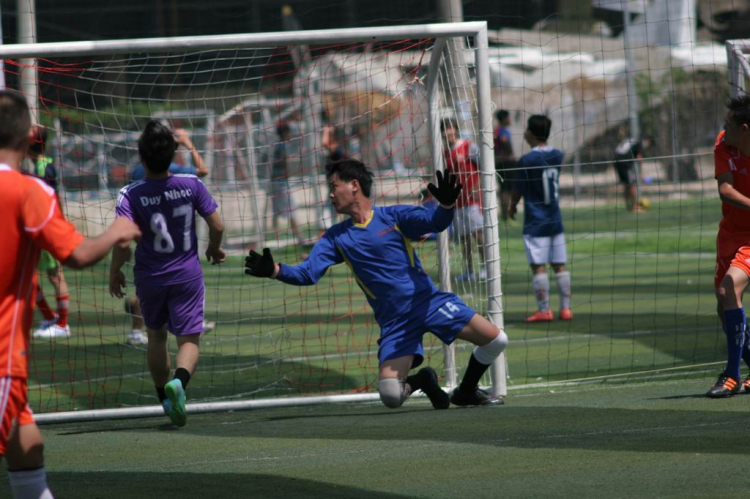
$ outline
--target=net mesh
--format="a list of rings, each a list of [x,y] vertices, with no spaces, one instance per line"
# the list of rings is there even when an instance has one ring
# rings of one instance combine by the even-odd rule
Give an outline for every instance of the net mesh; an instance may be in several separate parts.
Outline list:
[[[83,58],[38,59],[40,123],[50,131],[47,152],[60,171],[60,194],[67,217],[87,235],[100,234],[113,219],[117,191],[129,182],[138,162],[137,145],[138,132],[149,119],[161,120],[190,139],[179,148],[174,162],[183,167],[207,166],[208,174],[202,179],[220,206],[230,258],[223,266],[204,265],[207,333],[202,337],[199,369],[190,384],[190,400],[196,402],[311,394],[332,394],[377,390],[377,323],[351,272],[344,266],[333,267],[316,286],[299,288],[243,275],[243,257],[249,249],[272,248],[276,260],[291,265],[302,261],[322,232],[342,219],[328,204],[324,165],[335,158],[350,157],[364,161],[376,174],[373,196],[377,205],[426,203],[424,190],[433,170],[425,79],[435,39],[377,43],[347,43],[317,46],[118,55]],[[71,292],[71,338],[35,342],[30,391],[32,405],[40,412],[153,404],[155,392],[145,363],[145,346],[126,344],[134,315],[108,293],[108,263],[90,269],[65,273]],[[473,56],[460,40],[468,57],[447,51],[439,66],[440,119],[456,121],[461,136],[475,143],[477,106],[471,75]],[[456,291],[482,314],[487,310],[478,241],[470,241],[465,252],[460,241],[452,240],[450,262],[456,277],[470,273],[464,258],[473,254],[474,278],[457,282]],[[437,255],[434,237],[414,242],[426,270],[438,281]],[[442,373],[444,365],[441,343],[428,334],[425,341],[426,361]],[[12,85],[21,64],[10,61],[5,65]],[[199,220],[199,255],[206,247],[205,225]],[[128,294],[134,295],[131,261],[124,270],[129,279]],[[55,296],[44,275],[39,276],[48,296]]]

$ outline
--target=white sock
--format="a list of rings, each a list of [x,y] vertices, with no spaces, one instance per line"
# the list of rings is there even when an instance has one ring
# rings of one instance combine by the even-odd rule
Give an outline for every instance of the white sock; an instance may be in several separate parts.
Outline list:
[[[533,287],[536,297],[538,305],[538,309],[541,311],[545,311],[549,309],[549,281],[547,273],[541,273],[537,274],[534,274],[533,281]]]
[[[12,491],[15,499],[55,499],[47,486],[46,473],[45,467],[32,470],[9,471],[8,474]]]
[[[560,272],[556,274],[556,278],[560,297],[560,308],[570,308],[571,296],[571,278],[569,270],[564,272]]]

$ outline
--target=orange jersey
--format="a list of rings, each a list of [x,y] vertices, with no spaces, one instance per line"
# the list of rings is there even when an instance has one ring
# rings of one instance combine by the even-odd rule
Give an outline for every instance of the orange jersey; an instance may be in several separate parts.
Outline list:
[[[726,145],[724,141],[724,131],[721,131],[717,137],[714,150],[715,177],[728,172],[733,174],[733,185],[736,190],[746,197],[750,197],[750,157],[742,156],[737,148]],[[723,218],[720,224],[720,228],[733,234],[746,233],[750,241],[750,211],[722,202],[722,210]]]
[[[59,261],[65,261],[84,238],[62,215],[54,190],[39,179],[22,174],[0,163],[0,232],[4,241],[0,255],[0,377],[9,376],[26,379],[28,375],[29,332],[31,327],[36,288],[36,270],[41,248],[47,251]]]

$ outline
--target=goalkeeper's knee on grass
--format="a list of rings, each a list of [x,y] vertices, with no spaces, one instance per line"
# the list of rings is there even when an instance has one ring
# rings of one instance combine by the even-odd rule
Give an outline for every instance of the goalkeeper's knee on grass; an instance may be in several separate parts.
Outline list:
[[[396,378],[384,378],[379,380],[379,387],[378,389],[382,403],[387,407],[392,408],[399,408],[403,403],[411,394],[411,389],[404,379]]]
[[[508,338],[504,331],[500,330],[498,335],[490,342],[482,346],[475,347],[473,354],[477,361],[478,361],[482,364],[487,365],[491,364],[504,350],[508,344]]]

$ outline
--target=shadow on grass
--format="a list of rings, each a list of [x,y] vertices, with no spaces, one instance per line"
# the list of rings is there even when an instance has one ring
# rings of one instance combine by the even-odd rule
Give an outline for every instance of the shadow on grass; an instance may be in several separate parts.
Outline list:
[[[115,345],[98,344],[94,347],[71,345],[63,348],[45,345],[35,351],[47,362],[36,362],[33,367],[29,390],[29,402],[37,413],[76,410],[158,405],[156,394],[146,363],[144,352]],[[231,400],[258,397],[293,396],[361,392],[377,380],[376,367],[368,370],[360,365],[344,371],[334,362],[314,358],[277,359],[262,355],[244,354],[216,355],[208,349],[201,354],[200,365],[188,387],[188,403],[216,400]],[[104,360],[96,363],[77,362],[69,360],[92,358]],[[372,365],[377,366],[377,358],[372,356]]]
[[[512,403],[504,406],[436,411],[421,401],[417,407],[401,410],[392,410],[360,404],[317,407],[304,407],[191,416],[186,427],[179,430],[180,439],[195,439],[208,445],[211,437],[225,443],[227,438],[236,442],[270,439],[298,441],[301,447],[307,446],[306,441],[363,441],[392,441],[398,443],[420,441],[462,445],[479,445],[503,448],[538,449],[570,449],[600,451],[663,452],[684,453],[750,455],[750,449],[737,444],[737,428],[743,427],[746,417],[742,412],[717,411],[714,405],[701,410],[702,403],[685,402],[697,406],[692,409],[675,407],[671,410],[576,407],[533,406],[514,407]],[[124,426],[135,434],[163,434],[160,423],[145,419],[142,423],[112,421],[108,422],[75,423],[73,429],[66,425],[43,426],[43,432],[53,438],[90,433],[118,431]],[[716,401],[706,400],[707,405]]]
[[[346,486],[339,486],[324,482],[263,474],[209,473],[200,473],[96,472],[76,473],[68,472],[53,472],[48,475],[49,486],[57,499],[76,498],[99,499],[128,498],[151,499],[178,498],[182,499],[199,498],[275,498],[286,499],[305,498],[348,499],[352,498],[375,499],[395,499],[409,497],[404,495],[378,492]],[[0,497],[10,497],[6,477],[0,477]]]

